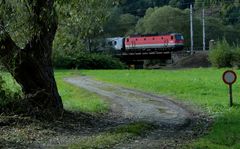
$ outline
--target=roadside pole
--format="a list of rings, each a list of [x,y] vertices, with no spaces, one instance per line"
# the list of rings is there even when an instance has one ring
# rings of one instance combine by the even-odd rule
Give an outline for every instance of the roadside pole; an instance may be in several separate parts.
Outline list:
[[[228,70],[224,72],[222,78],[225,84],[227,84],[229,87],[229,96],[230,102],[229,106],[232,107],[233,105],[233,98],[232,89],[232,85],[236,82],[237,78],[237,74],[233,71],[232,70]]]
[[[190,26],[191,40],[191,54],[192,56],[194,52],[193,49],[194,44],[193,41],[194,43],[193,36],[193,6],[191,2],[190,7]]]
[[[207,50],[206,49],[206,40],[205,27],[205,11],[204,4],[203,2],[202,16],[203,30],[203,51]]]
[[[230,107],[234,106],[233,105],[233,101],[232,88],[232,84],[229,85],[229,89],[230,103]]]

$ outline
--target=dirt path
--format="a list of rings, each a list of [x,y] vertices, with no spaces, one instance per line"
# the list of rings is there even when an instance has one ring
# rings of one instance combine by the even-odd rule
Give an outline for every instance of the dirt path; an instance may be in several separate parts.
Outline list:
[[[145,122],[150,123],[156,126],[151,132],[146,133],[142,132],[140,136],[132,138],[126,138],[125,143],[118,142],[120,143],[113,147],[119,149],[132,148],[140,149],[153,148],[180,148],[183,144],[187,143],[197,137],[205,131],[209,123],[205,116],[187,108],[181,104],[174,102],[168,98],[163,96],[159,96],[131,89],[124,88],[106,83],[96,81],[88,77],[76,77],[72,78],[66,78],[65,81],[98,94],[104,97],[110,102],[111,110],[107,114],[95,115],[78,112],[65,111],[61,118],[51,121],[46,121],[42,119],[37,119],[22,115],[0,115],[0,148],[69,148],[69,145],[75,144],[82,140],[91,138],[94,136],[108,133],[120,126],[128,125],[134,122]],[[114,148],[111,146],[107,146],[104,148]]]
[[[163,96],[159,96],[135,90],[112,85],[94,80],[88,77],[76,77],[72,78],[65,78],[65,81],[103,96],[108,98],[111,104],[111,108],[112,110],[111,114],[120,120],[120,119],[124,119],[128,121],[142,121],[154,124],[159,126],[159,129],[151,133],[145,138],[140,138],[132,142],[125,144],[121,144],[115,147],[118,148],[160,148],[171,147],[175,148],[184,141],[190,140],[200,133],[201,133],[204,128],[196,129],[198,126],[196,125],[206,126],[205,122],[202,121],[199,114],[195,114],[191,111]]]
[[[129,119],[135,121],[144,121],[152,123],[159,125],[170,125],[177,126],[186,125],[189,121],[190,113],[181,107],[167,99],[166,97],[161,97],[154,95],[134,90],[124,88],[111,85],[106,83],[100,82],[93,80],[88,77],[77,77],[75,78],[66,78],[65,81],[80,87],[96,93],[106,97],[110,99],[112,107],[111,108],[114,112],[126,119]]]

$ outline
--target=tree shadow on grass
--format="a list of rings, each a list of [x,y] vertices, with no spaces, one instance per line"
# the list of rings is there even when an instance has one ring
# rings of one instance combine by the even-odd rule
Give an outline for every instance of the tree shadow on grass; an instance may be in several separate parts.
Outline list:
[[[64,111],[60,118],[52,119],[43,119],[43,116],[39,119],[35,117],[27,115],[21,114],[15,115],[17,114],[8,114],[4,113],[0,114],[0,141],[5,140],[5,137],[7,137],[6,142],[1,144],[3,148],[15,148],[16,146],[22,148],[32,146],[36,147],[45,144],[43,147],[50,146],[53,144],[57,145],[57,140],[62,140],[63,144],[67,144],[74,140],[78,140],[84,136],[88,135],[92,135],[98,133],[106,131],[108,128],[113,127],[118,124],[109,120],[106,120],[104,115],[100,116],[96,116],[91,114],[75,112]]]
[[[234,103],[233,102],[233,107],[239,109],[240,109],[240,104]]]
[[[36,117],[35,115],[19,114],[9,113],[11,114],[5,113],[0,114],[0,126],[15,126],[13,125],[21,126],[25,126],[34,123],[40,125],[44,127],[49,126],[49,128],[56,127],[62,127],[66,130],[67,128],[71,129],[84,127],[93,128],[99,128],[107,126],[105,125],[110,125],[114,123],[109,121],[104,118],[104,115],[100,116],[96,116],[92,114],[77,112],[64,111],[61,116],[57,117],[54,119],[51,118],[49,119],[45,117]]]
[[[0,148],[27,148],[27,144],[21,143],[14,141],[10,141],[2,139],[0,139]]]

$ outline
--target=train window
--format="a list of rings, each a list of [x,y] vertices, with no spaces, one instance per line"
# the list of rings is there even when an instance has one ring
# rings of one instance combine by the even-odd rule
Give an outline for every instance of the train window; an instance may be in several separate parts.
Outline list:
[[[143,39],[146,40],[146,38]]]
[[[117,45],[117,41],[114,41],[114,45]]]
[[[160,38],[163,40],[163,37]]]
[[[155,40],[155,38],[152,39]]]
[[[129,39],[127,37],[127,42],[129,42]]]
[[[173,36],[171,36],[171,40],[173,40]]]
[[[134,39],[137,41],[139,39]]]
[[[177,35],[175,36],[176,40],[184,40],[183,36],[181,35]]]

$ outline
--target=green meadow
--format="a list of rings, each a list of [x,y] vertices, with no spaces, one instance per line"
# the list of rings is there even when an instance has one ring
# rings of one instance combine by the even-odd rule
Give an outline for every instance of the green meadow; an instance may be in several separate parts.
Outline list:
[[[74,86],[70,84],[65,82],[64,79],[66,77],[72,76],[76,73],[74,73],[70,71],[57,71],[55,74],[56,82],[57,80],[58,90],[63,100],[64,108],[67,110],[74,111],[78,112],[77,111],[85,112],[93,114],[105,113],[109,110],[109,106],[107,102],[102,98],[100,96],[90,92],[84,89],[79,88]]]
[[[207,69],[201,68],[199,69],[171,70],[112,70],[90,71],[80,71],[80,75],[86,75],[102,81],[122,86],[136,89],[161,95],[166,95],[183,102],[197,106],[202,110],[214,118],[214,122],[207,135],[195,141],[190,147],[197,148],[240,148],[240,81],[233,85],[234,107],[229,108],[228,86],[223,83],[222,78],[222,74],[227,69],[219,69],[209,68]],[[240,70],[236,70],[237,74],[240,74]]]
[[[109,109],[109,103],[102,97],[98,95],[64,82],[64,78],[74,76],[79,76],[79,75],[92,77],[97,80],[106,82],[120,86],[136,89],[160,95],[165,95],[194,107],[203,111],[210,116],[214,120],[207,134],[198,139],[194,140],[194,142],[186,146],[188,148],[240,148],[240,79],[233,87],[234,106],[231,108],[229,107],[228,86],[222,82],[222,74],[227,69],[203,68],[198,69],[168,70],[56,70],[55,75],[57,82],[59,91],[62,97],[65,109],[72,111],[78,111],[96,114],[106,113]],[[129,135],[128,131],[124,131],[119,134],[114,131],[112,132],[107,132],[102,134],[98,134],[92,138],[97,141],[85,144],[82,143],[90,138],[83,138],[83,141],[73,145],[73,148],[78,147],[82,144],[86,146],[97,146],[100,144],[115,144],[117,140],[122,140],[122,138],[131,138],[132,134]],[[11,78],[7,73],[2,73],[3,77],[6,82],[4,86],[13,92],[19,92],[20,88]],[[237,74],[240,74],[240,70],[236,70]],[[135,130],[135,124],[133,124],[134,128]]]

